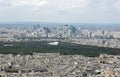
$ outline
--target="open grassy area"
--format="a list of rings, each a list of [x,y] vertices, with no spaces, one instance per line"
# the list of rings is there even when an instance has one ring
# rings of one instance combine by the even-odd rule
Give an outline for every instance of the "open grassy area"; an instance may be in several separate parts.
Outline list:
[[[95,46],[81,45],[76,44],[66,43],[61,42],[60,44],[56,46],[51,46],[47,44],[49,43],[45,42],[0,42],[0,53],[5,54],[11,53],[14,54],[32,54],[33,52],[42,53],[58,53],[66,55],[72,55],[77,54],[87,56],[93,56],[91,57],[99,56],[99,54],[109,54],[116,55],[120,55],[120,49],[111,48],[99,47]]]

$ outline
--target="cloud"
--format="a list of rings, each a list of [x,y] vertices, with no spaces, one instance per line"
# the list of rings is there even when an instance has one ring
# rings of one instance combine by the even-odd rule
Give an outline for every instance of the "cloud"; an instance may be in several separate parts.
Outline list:
[[[113,18],[118,20],[119,19],[120,21],[120,1],[118,0],[0,0],[0,16],[4,17],[2,18],[6,17],[4,16],[13,18],[14,17],[12,15],[17,14],[14,18],[17,20],[17,18],[21,18],[27,20],[36,20],[40,21],[44,18],[47,21],[80,21],[94,21],[98,20],[99,21],[104,20],[102,21],[106,20],[106,21],[110,19],[112,20]]]
[[[88,5],[88,1],[90,0],[54,0],[50,2],[51,6],[53,6],[59,9],[67,9],[80,8],[86,7]]]
[[[120,11],[120,1],[119,0],[117,1],[113,4],[113,8],[114,8],[118,11]]]
[[[0,6],[4,6],[15,7],[19,7],[23,6],[22,7],[26,6],[30,6],[28,7],[33,6],[40,7],[46,5],[47,3],[47,1],[45,0],[0,0],[0,4],[2,4]]]
[[[34,3],[38,6],[43,6],[47,4],[47,1],[41,1],[37,3]]]

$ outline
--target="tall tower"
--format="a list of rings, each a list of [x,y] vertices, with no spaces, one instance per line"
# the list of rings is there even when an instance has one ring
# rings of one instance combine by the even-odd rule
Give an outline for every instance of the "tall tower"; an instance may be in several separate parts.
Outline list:
[[[62,36],[64,37],[68,37],[68,33],[69,27],[68,25],[64,25],[63,28],[63,32]]]
[[[72,25],[69,27],[70,29],[69,28],[70,32],[70,37],[76,37],[76,33],[77,29]]]
[[[76,36],[77,34],[77,37],[81,37],[82,36],[82,32],[80,27],[78,27],[77,30],[76,34],[77,32]]]
[[[49,28],[44,27],[45,38],[46,36],[48,39],[48,35],[50,31]]]

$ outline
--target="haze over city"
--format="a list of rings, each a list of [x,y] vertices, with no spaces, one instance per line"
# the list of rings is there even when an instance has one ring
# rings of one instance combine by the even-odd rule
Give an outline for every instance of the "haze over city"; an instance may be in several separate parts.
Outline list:
[[[63,22],[86,23],[119,23],[120,19],[120,0],[0,0],[0,22]]]

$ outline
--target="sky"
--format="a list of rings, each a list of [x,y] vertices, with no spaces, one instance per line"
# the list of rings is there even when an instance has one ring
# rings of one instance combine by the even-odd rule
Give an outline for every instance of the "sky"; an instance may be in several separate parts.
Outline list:
[[[69,22],[86,23],[119,23],[120,19],[120,0],[0,0],[0,22]]]

